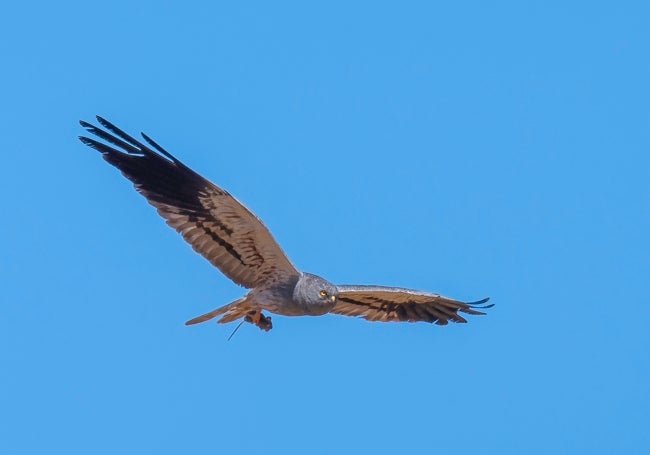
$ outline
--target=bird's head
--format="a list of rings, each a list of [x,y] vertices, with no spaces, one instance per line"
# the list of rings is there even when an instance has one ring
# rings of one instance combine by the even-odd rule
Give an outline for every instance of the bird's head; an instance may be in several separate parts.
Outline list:
[[[338,296],[338,290],[335,285],[316,275],[306,273],[302,273],[294,289],[293,296],[295,302],[306,306],[305,310],[312,314],[323,314],[328,312],[335,306]]]

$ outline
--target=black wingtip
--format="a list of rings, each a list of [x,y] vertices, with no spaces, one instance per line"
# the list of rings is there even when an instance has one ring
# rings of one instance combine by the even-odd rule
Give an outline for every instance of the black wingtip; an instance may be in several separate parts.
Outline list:
[[[473,308],[476,308],[485,309],[494,307],[494,304],[482,305],[485,303],[489,301],[491,297],[487,297],[480,300],[472,302],[468,302],[470,303],[466,304]]]
[[[145,141],[160,153],[162,154],[174,162],[178,164],[180,164],[179,160],[178,160],[172,155],[163,148],[152,139],[143,132],[140,132],[141,136],[145,139]]]
[[[91,139],[84,136],[78,136],[78,139],[84,144],[88,146],[93,146],[93,142]]]
[[[78,136],[79,140],[85,145],[90,147],[98,151],[104,155],[113,151],[111,148],[102,143],[90,138],[83,136]]]
[[[106,155],[118,156],[116,154],[124,153],[128,155],[140,157],[145,156],[151,158],[168,160],[177,167],[191,171],[190,169],[146,135],[142,134],[145,140],[153,149],[128,134],[97,114],[96,119],[100,126],[96,126],[83,120],[79,121],[80,125],[84,128],[91,134],[108,143],[116,147],[111,147],[88,137],[82,136],[79,137],[82,143],[95,149]]]
[[[98,115],[95,116],[95,117],[100,124],[108,129],[116,128],[114,126],[114,125],[109,122],[102,117]]]

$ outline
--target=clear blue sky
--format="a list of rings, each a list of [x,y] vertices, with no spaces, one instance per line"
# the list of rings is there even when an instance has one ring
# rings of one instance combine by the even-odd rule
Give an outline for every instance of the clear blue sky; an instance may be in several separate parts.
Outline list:
[[[0,17],[2,198],[0,258],[0,454],[354,453],[645,454],[650,452],[650,187],[650,9],[645,2],[452,2],[445,6],[411,2],[74,2],[6,4]],[[115,169],[78,141],[80,119],[92,120],[99,113],[133,134],[144,131],[202,175],[229,190],[262,218],[296,265],[338,283],[389,284],[439,292],[462,300],[491,296],[496,308],[464,325],[382,324],[339,316],[274,318],[274,329],[266,334],[247,324],[227,343],[233,325],[183,326],[185,320],[236,298],[244,292],[191,250]]]

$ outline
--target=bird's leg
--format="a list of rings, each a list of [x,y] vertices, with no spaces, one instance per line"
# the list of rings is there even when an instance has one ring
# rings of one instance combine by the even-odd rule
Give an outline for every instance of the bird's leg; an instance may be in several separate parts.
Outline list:
[[[244,319],[246,322],[250,322],[258,327],[262,330],[269,331],[272,327],[271,317],[263,315],[260,310],[250,310],[247,314]]]

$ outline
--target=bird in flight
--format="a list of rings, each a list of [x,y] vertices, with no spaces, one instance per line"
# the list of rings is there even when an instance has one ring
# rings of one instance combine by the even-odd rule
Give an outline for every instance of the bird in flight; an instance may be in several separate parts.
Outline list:
[[[463,302],[432,293],[396,287],[360,285],[335,285],[316,275],[300,271],[293,265],[259,218],[225,190],[212,183],[186,166],[142,132],[145,145],[98,115],[97,120],[103,129],[81,120],[80,125],[102,141],[80,135],[81,142],[100,152],[106,161],[120,170],[123,174],[159,213],[195,250],[234,282],[250,290],[239,299],[187,321],[186,325],[203,322],[220,315],[219,324],[241,319],[267,331],[272,328],[271,318],[262,311],[288,316],[336,314],[362,317],[370,321],[423,321],[444,326],[448,321],[466,323],[466,319],[458,313],[477,315],[486,314],[478,310],[493,307],[485,304],[489,298],[471,302]]]

